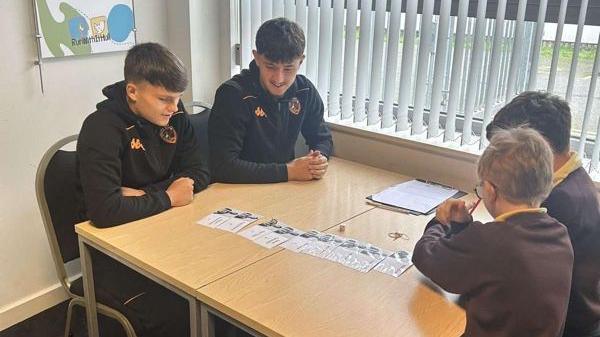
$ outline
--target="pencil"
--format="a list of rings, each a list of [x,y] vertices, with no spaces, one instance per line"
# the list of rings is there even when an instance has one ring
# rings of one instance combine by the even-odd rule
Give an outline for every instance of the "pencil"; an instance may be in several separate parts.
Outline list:
[[[478,206],[482,199],[479,198],[473,207],[470,209],[469,213],[471,216],[474,211]]]

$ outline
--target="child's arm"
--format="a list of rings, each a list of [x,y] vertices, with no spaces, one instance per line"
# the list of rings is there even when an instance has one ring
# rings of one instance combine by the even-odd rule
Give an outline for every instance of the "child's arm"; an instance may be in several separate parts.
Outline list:
[[[413,263],[422,273],[447,291],[459,294],[466,293],[486,280],[487,276],[485,258],[485,250],[486,240],[482,235],[482,224],[477,222],[471,223],[464,227],[462,231],[455,231],[442,224],[434,218],[427,226],[422,238],[417,242],[413,254]]]

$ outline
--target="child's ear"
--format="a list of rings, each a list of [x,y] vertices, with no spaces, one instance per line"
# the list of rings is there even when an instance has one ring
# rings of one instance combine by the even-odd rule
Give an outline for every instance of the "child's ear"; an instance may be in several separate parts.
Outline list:
[[[484,180],[484,189],[486,193],[485,193],[488,199],[488,201],[493,202],[495,202],[498,197],[498,193],[497,189],[495,185],[486,180],[485,182]]]
[[[131,101],[135,103],[137,101],[137,97],[138,89],[135,83],[127,83],[126,88],[126,92],[127,98]]]

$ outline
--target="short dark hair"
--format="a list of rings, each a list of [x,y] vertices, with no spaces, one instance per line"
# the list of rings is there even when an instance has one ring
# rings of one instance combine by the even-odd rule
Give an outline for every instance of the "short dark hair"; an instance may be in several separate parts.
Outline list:
[[[518,95],[509,103],[499,110],[492,121],[486,128],[486,136],[489,141],[497,129],[506,129],[521,126],[527,126],[536,130],[544,136],[551,146],[555,153],[562,153],[570,148],[571,112],[568,103],[559,97],[546,92],[536,91],[527,91]]]
[[[129,50],[125,59],[124,72],[124,78],[127,83],[132,83],[146,81],[153,85],[164,87],[167,91],[174,92],[184,92],[188,83],[186,71],[185,67],[180,59],[167,48],[157,43],[143,43],[135,46]]]
[[[305,37],[301,27],[296,23],[284,18],[276,18],[266,21],[261,25],[256,34],[256,44],[257,52],[273,62],[291,62],[304,54],[305,42]]]

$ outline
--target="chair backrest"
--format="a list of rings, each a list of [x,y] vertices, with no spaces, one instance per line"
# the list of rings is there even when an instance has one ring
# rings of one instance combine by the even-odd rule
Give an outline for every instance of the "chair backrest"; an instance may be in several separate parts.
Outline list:
[[[76,151],[60,150],[66,145],[77,140],[77,134],[60,140],[48,149],[42,158],[36,174],[36,193],[39,207],[58,275],[61,282],[68,289],[67,277],[64,264],[79,257],[77,236],[73,225],[86,220],[83,196],[78,180]]]
[[[208,141],[208,121],[210,116],[211,110],[207,108],[203,111],[193,114],[189,115],[192,126],[194,130],[195,135],[199,142],[200,149],[202,157],[207,164],[208,162],[210,153]]]

